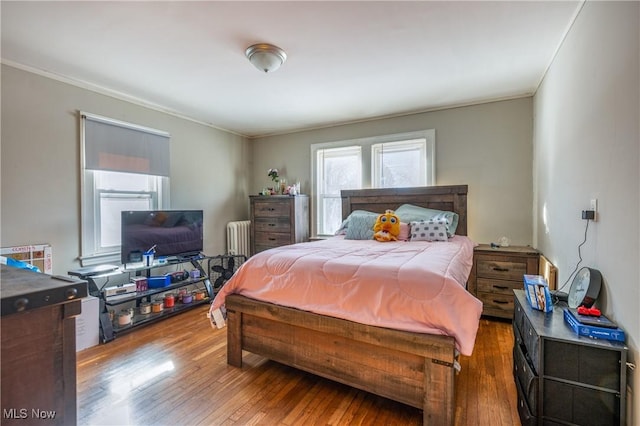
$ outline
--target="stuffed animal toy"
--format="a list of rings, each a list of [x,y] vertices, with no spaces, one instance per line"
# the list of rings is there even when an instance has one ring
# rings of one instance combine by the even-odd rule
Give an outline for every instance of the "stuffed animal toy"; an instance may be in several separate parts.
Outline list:
[[[381,242],[393,241],[397,241],[400,231],[400,220],[393,210],[388,210],[383,214],[379,215],[374,226],[374,239]]]

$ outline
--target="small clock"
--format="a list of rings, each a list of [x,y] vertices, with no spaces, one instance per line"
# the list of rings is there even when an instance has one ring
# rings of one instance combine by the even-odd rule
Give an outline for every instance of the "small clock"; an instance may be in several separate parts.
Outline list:
[[[601,288],[602,280],[601,273],[597,270],[592,268],[582,267],[578,272],[574,278],[571,285],[568,296],[568,306],[571,308],[576,308],[580,306],[591,307],[595,302],[598,297]]]

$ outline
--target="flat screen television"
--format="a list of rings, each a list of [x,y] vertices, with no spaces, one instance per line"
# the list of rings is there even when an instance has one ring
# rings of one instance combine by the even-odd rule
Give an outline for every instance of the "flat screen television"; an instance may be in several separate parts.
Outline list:
[[[132,263],[142,262],[143,253],[154,247],[156,258],[161,256],[186,258],[198,255],[203,251],[203,210],[156,210],[152,211],[121,211],[121,261],[124,265]]]

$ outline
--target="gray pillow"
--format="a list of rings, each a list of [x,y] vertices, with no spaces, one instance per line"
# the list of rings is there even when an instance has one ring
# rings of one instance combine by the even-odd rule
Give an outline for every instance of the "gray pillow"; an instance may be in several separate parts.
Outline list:
[[[395,212],[402,222],[410,223],[412,222],[427,221],[432,219],[436,220],[441,219],[445,219],[448,223],[448,236],[452,237],[455,233],[458,223],[459,217],[457,213],[426,208],[421,207],[409,204],[402,204]]]
[[[354,210],[342,223],[339,229],[335,233],[335,235],[345,235],[350,223],[352,218],[365,217],[373,217],[375,221],[379,214],[373,212],[362,210]]]
[[[373,229],[378,216],[377,214],[373,215],[366,214],[364,215],[360,215],[350,216],[350,220],[346,232],[345,239],[356,240],[368,240],[373,239],[374,232]]]

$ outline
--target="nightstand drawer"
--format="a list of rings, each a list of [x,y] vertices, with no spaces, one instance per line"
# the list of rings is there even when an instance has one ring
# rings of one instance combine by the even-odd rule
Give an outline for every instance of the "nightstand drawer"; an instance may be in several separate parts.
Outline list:
[[[512,281],[494,280],[482,278],[477,278],[477,292],[489,292],[495,294],[500,294],[509,296],[510,300],[513,301],[513,290],[523,288],[523,281]]]
[[[255,232],[274,232],[289,233],[291,229],[291,225],[288,218],[277,218],[256,218],[254,222]]]
[[[545,343],[544,362],[544,374],[564,380],[578,382],[607,389],[613,392],[617,392],[622,377],[620,367],[621,361],[619,352],[598,348],[570,344],[565,342],[549,340]],[[556,359],[562,359],[564,363],[558,363]]]
[[[516,302],[514,297],[514,308],[513,325],[515,333],[514,335],[514,339],[517,344],[521,345],[523,353],[531,363],[531,366],[536,374],[540,370],[539,347],[539,338],[533,326],[528,319],[523,308],[519,302]]]
[[[521,423],[522,426],[534,426],[538,424],[538,418],[532,414],[532,410],[529,407],[520,384],[516,380],[517,396],[517,407]],[[534,406],[534,411],[536,408]]]
[[[527,273],[527,264],[524,262],[508,261],[486,260],[478,260],[477,265],[477,277],[496,278],[506,280],[522,280],[524,275]]]
[[[513,315],[514,301],[513,297],[505,294],[497,294],[489,292],[479,292],[477,294],[477,298],[483,302],[483,314],[504,318],[512,318]]]
[[[539,350],[540,346],[540,341],[539,337],[531,323],[524,317],[522,332],[522,337],[524,345],[523,349],[531,362],[531,365],[537,375],[540,370],[540,355]]]
[[[290,213],[290,204],[277,201],[260,200],[254,202],[254,217],[283,217],[288,220]]]
[[[542,379],[544,388],[543,403],[543,415],[576,425],[591,426],[618,425],[622,422],[620,416],[621,408],[621,399],[619,394],[608,392],[595,388],[591,388],[577,384],[549,379]]]
[[[522,350],[521,345],[514,345],[513,354],[514,358],[513,360],[514,376],[518,382],[529,407],[537,407],[538,385],[539,379],[532,368]]]

